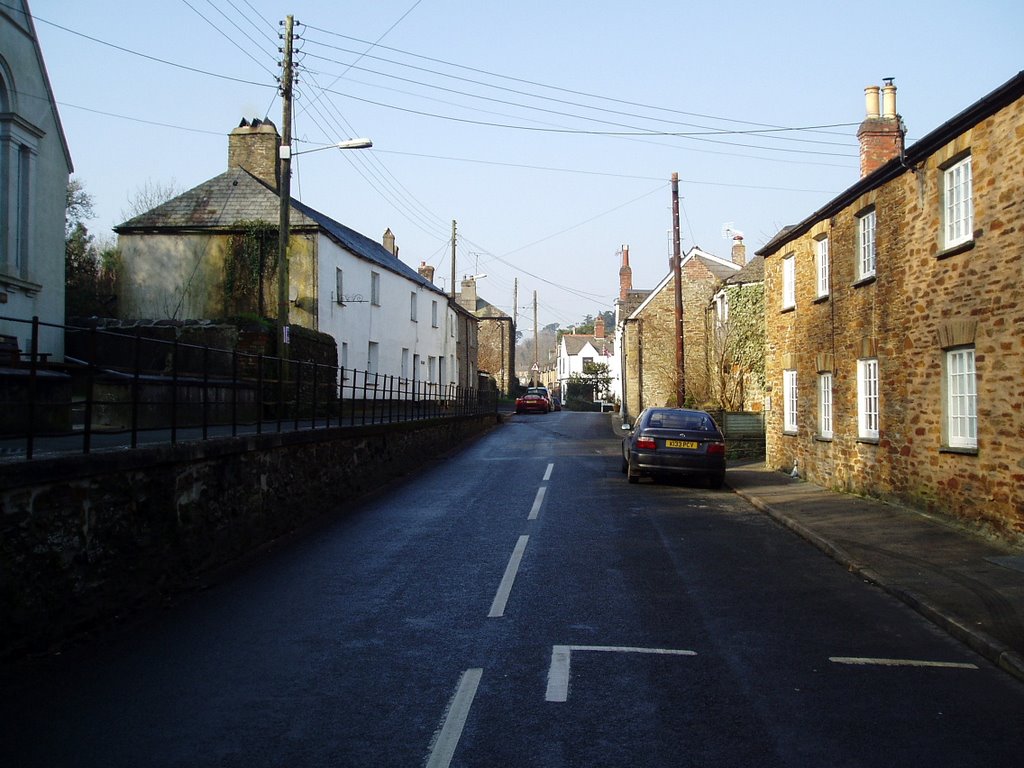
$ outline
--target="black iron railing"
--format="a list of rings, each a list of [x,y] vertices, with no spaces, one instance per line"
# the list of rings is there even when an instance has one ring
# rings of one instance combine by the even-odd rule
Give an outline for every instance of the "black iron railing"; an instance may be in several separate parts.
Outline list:
[[[17,336],[0,335],[0,459],[32,459],[44,453],[88,452],[100,448],[134,448],[142,444],[175,443],[246,434],[359,426],[492,413],[497,409],[496,393],[302,360],[294,360],[180,341],[178,326],[147,326],[145,336],[141,328],[112,330],[64,326],[0,317],[8,330],[21,323],[29,327],[30,350],[20,350]],[[40,331],[63,333],[65,352],[61,361],[40,350]]]

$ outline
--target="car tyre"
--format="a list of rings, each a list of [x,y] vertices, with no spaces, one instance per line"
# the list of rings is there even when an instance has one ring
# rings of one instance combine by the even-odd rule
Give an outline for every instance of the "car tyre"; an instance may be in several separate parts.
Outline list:
[[[639,479],[639,474],[635,473],[633,469],[631,464],[627,464],[627,479],[629,483],[633,484],[638,483]]]
[[[718,490],[722,488],[725,478],[724,472],[711,474],[708,479],[710,488],[714,490]]]

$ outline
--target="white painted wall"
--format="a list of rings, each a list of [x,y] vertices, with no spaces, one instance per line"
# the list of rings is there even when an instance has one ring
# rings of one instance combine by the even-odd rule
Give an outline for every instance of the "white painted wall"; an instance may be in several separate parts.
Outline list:
[[[383,375],[411,378],[444,386],[458,382],[458,363],[456,353],[456,316],[445,295],[439,289],[427,287],[350,252],[325,235],[320,233],[317,244],[319,293],[318,312],[319,331],[333,336],[338,342],[340,363],[343,345],[347,345],[347,368],[372,371],[369,351],[371,342],[377,344],[376,371]],[[379,277],[379,296],[376,304],[372,299],[372,276],[375,272]],[[338,302],[337,271],[342,270],[342,303]],[[415,303],[415,320],[411,311]]]
[[[51,91],[34,32],[22,10],[0,13],[0,303],[0,314],[27,320],[37,315],[43,323],[64,324],[65,273],[64,266],[64,232],[66,189],[72,168],[55,104],[51,99],[38,97]],[[63,354],[63,332],[59,329],[43,327],[40,336],[40,350],[61,358]],[[26,350],[31,331],[27,324],[0,321],[0,333],[17,337],[22,350]],[[24,4],[16,0],[7,4],[23,8]]]

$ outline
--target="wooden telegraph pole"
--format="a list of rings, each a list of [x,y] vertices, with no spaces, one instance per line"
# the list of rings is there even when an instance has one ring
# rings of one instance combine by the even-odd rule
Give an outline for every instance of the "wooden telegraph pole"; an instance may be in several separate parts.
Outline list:
[[[291,128],[292,114],[292,84],[293,16],[288,15],[285,24],[281,85],[282,113],[281,141],[279,149],[279,191],[280,203],[279,226],[278,275],[278,355],[282,360],[288,358],[289,330],[289,276],[288,253],[289,230],[290,192]]]
[[[676,367],[678,378],[677,406],[683,407],[685,400],[685,348],[681,272],[681,246],[680,237],[678,173],[673,172],[671,179],[672,191],[673,239],[673,250],[672,267],[674,275],[675,304],[676,346]]]

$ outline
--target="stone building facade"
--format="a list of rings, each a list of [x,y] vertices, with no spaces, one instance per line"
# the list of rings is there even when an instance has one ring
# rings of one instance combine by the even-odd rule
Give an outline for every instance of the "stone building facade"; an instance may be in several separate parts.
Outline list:
[[[518,386],[515,365],[515,336],[516,332],[513,318],[479,296],[475,278],[468,277],[461,280],[461,291],[454,296],[456,303],[476,317],[478,324],[478,361],[479,371],[492,376],[499,392],[505,395],[512,395]]]
[[[632,290],[631,273],[620,270],[620,296],[617,302],[620,364],[624,420],[632,420],[647,406],[678,405],[679,373],[676,356],[675,279],[673,270],[629,312],[625,311],[640,294]],[[707,349],[709,340],[705,309],[723,279],[739,271],[741,264],[719,258],[694,247],[683,256],[680,270],[683,311],[683,367],[685,404],[704,405],[711,394]],[[624,255],[624,268],[628,266],[628,250]]]
[[[1024,534],[1024,250],[1024,72],[907,148],[902,147],[902,124],[895,112],[895,87],[886,92],[900,134],[887,160],[872,170],[870,162],[859,182],[796,226],[787,228],[757,253],[765,257],[767,462],[824,486],[901,502],[1012,535]],[[868,89],[866,123],[878,123],[871,109],[878,96]]]

